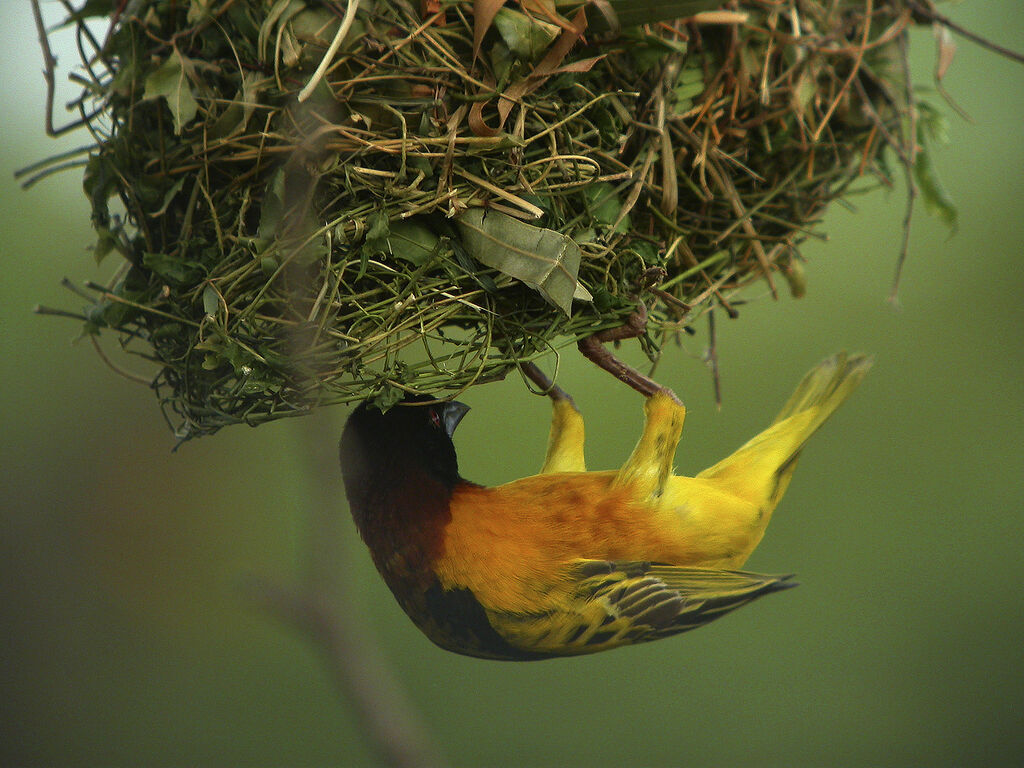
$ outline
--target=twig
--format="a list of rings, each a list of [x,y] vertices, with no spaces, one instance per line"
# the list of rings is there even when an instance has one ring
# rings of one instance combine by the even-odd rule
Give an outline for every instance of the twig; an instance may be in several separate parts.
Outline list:
[[[520,367],[525,376],[531,381],[538,386],[542,394],[546,395],[555,401],[562,400],[566,400],[573,404],[573,398],[564,390],[545,375],[535,363],[530,361],[521,364]]]
[[[866,0],[864,15],[862,40],[855,50],[854,60],[851,71],[821,120],[812,137],[812,141],[816,143],[827,126],[835,110],[841,102],[844,96],[860,69],[867,44],[869,39],[873,12],[873,0]]]
[[[720,410],[722,405],[722,398],[720,372],[717,350],[717,342],[715,316],[713,308],[707,312],[708,322],[709,344],[706,356],[706,361],[711,369],[713,384],[714,395],[716,407]]]
[[[591,361],[646,397],[662,392],[668,394],[674,401],[682,403],[673,391],[663,386],[621,361],[603,345],[609,342],[638,337],[645,333],[647,318],[646,308],[641,302],[639,311],[631,315],[623,326],[605,330],[579,340],[578,347],[581,353]]]
[[[89,338],[91,340],[96,352],[103,362],[113,371],[124,378],[128,380],[143,384],[148,387],[152,386],[152,379],[132,372],[117,365],[106,355],[99,343],[96,335],[90,334]]]
[[[434,751],[430,741],[395,679],[391,669],[368,633],[361,630],[355,613],[336,596],[329,600],[323,593],[308,587],[289,588],[262,580],[255,580],[249,584],[249,592],[256,601],[286,622],[306,634],[321,651],[334,685],[353,706],[364,732],[385,765],[397,768],[431,768],[445,764]],[[343,613],[348,621],[340,620]]]
[[[915,0],[908,0],[908,6],[916,13],[947,28],[973,42],[996,53],[1019,63],[1024,63],[1024,55],[999,45],[966,29],[945,16]]]
[[[903,223],[902,243],[888,300],[894,306],[899,307],[898,292],[904,266],[909,253],[911,224],[919,190],[914,178],[913,170],[917,159],[917,109],[913,99],[913,86],[910,73],[907,41],[904,36],[898,42],[904,73],[904,85],[909,117],[909,126],[907,130],[904,170],[907,188],[907,200]]]
[[[32,0],[32,9],[40,46],[43,54],[44,66],[43,75],[46,86],[45,129],[48,136],[55,138],[82,125],[87,121],[83,119],[76,120],[60,128],[55,129],[53,125],[53,106],[55,95],[55,71],[57,64],[56,58],[53,56],[38,0]]]
[[[308,488],[305,497],[309,507],[306,571],[299,585],[290,587],[259,580],[250,584],[251,593],[258,602],[308,637],[323,655],[337,691],[352,706],[362,725],[360,729],[379,756],[379,762],[392,768],[432,768],[445,765],[427,731],[401,687],[389,663],[364,621],[347,579],[351,567],[346,561],[345,534],[340,523],[338,494],[330,492],[338,475],[334,451],[322,450],[336,441],[328,419],[307,420],[305,455],[308,467]],[[297,279],[292,286],[293,313],[303,306],[303,297],[317,294],[312,283]],[[308,199],[317,181],[308,174],[295,177],[295,199]],[[290,359],[297,363],[304,354],[299,335],[292,335],[286,348]],[[286,211],[284,226],[300,227],[303,221],[295,206]],[[301,366],[295,365],[295,376],[303,376]],[[360,0],[349,0],[349,9],[355,8]]]

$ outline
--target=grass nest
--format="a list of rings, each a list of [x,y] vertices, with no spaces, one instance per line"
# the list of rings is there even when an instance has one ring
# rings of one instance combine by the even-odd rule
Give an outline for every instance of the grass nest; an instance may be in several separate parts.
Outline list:
[[[525,0],[507,7],[485,0],[350,0],[159,0],[147,3],[89,0],[77,8],[65,1],[83,60],[72,76],[84,89],[75,105],[95,142],[88,148],[84,184],[98,237],[94,256],[125,260],[112,281],[87,290],[86,329],[91,335],[112,329],[125,347],[160,366],[153,384],[174,431],[184,439],[239,422],[256,424],[373,396],[385,407],[409,392],[451,394],[504,376],[518,364],[570,342],[623,325],[642,303],[648,311],[642,346],[654,360],[663,344],[716,304],[731,314],[734,292],[753,280],[804,292],[798,245],[810,235],[826,207],[859,179],[889,182],[885,153],[908,162],[908,76],[904,46],[914,13],[903,1],[743,0],[726,4],[680,0],[658,13],[626,0],[579,5]]]

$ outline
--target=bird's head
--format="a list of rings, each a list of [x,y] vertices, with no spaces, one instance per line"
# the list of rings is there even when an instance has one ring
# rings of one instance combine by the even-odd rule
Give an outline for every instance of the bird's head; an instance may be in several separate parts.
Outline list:
[[[430,396],[411,395],[383,413],[375,404],[365,402],[358,406],[349,417],[340,440],[340,460],[347,493],[351,501],[373,488],[401,483],[407,478],[425,475],[440,482],[450,491],[460,479],[452,434],[470,407],[455,401],[438,401]]]

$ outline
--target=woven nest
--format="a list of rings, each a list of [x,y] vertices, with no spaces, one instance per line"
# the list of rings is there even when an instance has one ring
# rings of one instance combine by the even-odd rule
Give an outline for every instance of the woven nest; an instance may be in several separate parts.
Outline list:
[[[731,3],[724,12],[692,15],[721,3],[679,0],[675,22],[649,18],[625,0],[579,9],[525,1],[496,11],[496,4],[453,0],[415,5],[399,0],[362,0],[353,16],[342,0],[213,0],[135,5],[91,0],[69,23],[77,25],[86,65],[77,75],[86,88],[80,103],[94,140],[84,181],[99,236],[96,257],[117,253],[126,261],[113,283],[96,287],[87,330],[114,329],[125,346],[160,365],[154,385],[174,429],[185,438],[239,422],[255,424],[310,411],[316,406],[375,397],[385,406],[408,392],[450,393],[504,376],[517,364],[571,341],[620,325],[643,303],[649,312],[643,347],[654,360],[662,344],[715,304],[727,309],[736,290],[753,280],[804,291],[797,249],[829,204],[859,178],[888,180],[879,153],[903,142],[908,78],[901,49],[912,16],[902,1],[766,0]],[[105,39],[91,36],[88,15],[112,20]]]

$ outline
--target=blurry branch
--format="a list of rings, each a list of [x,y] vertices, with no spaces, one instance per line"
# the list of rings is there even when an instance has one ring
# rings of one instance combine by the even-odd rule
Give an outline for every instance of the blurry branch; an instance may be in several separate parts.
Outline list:
[[[343,699],[351,705],[368,742],[382,765],[398,768],[432,768],[445,765],[418,713],[414,710],[372,632],[368,630],[347,580],[353,565],[349,561],[339,513],[343,503],[329,491],[339,486],[334,451],[324,451],[325,445],[334,445],[333,419],[304,419],[305,455],[308,467],[305,500],[309,508],[305,574],[300,584],[291,587],[261,577],[250,581],[249,592],[255,601],[306,636],[321,651],[334,686]]]
[[[301,584],[291,587],[260,581],[252,583],[256,600],[306,635],[323,654],[337,691],[353,707],[370,747],[376,751],[381,764],[395,768],[432,768],[445,765],[417,712],[413,708],[360,611],[351,589],[349,575],[353,567],[347,558],[346,529],[341,524],[342,495],[336,447],[338,435],[333,419],[323,416],[304,419],[302,454],[307,464],[307,488],[303,496],[309,509],[305,571]],[[286,159],[284,167],[290,170],[291,185],[286,189],[281,233],[305,232],[308,222],[306,211],[318,182],[309,159],[322,151],[322,137]],[[298,268],[287,273],[297,308],[303,306],[303,296],[316,295],[309,273]],[[289,353],[295,361],[302,360],[303,337],[297,333],[288,343]],[[313,103],[307,102],[301,114],[308,115]]]
[[[907,197],[902,229],[903,237],[888,300],[895,307],[899,307],[899,289],[910,246],[910,235],[915,205],[920,192],[914,177],[913,169],[918,161],[917,127],[918,111],[913,99],[913,85],[909,61],[909,51],[906,37],[899,39],[898,45],[904,74],[904,97],[908,112],[908,123],[904,138],[904,152],[909,162],[903,163]]]
[[[968,30],[954,22],[949,18],[916,0],[909,0],[908,4],[914,13],[951,30],[961,36],[980,46],[1019,63],[1024,63],[1024,55],[999,45],[979,35]]]
[[[43,75],[46,86],[45,129],[48,136],[54,138],[73,130],[87,123],[89,118],[84,116],[61,127],[55,129],[53,123],[53,107],[55,96],[55,73],[57,61],[52,52],[47,31],[42,16],[39,0],[32,0],[32,11],[44,61]]]
[[[333,682],[342,695],[354,708],[361,730],[384,764],[396,768],[430,768],[443,765],[418,717],[412,710],[386,661],[368,633],[359,628],[358,619],[336,596],[330,598],[307,587],[290,588],[256,580],[252,586],[254,597],[272,612],[310,637],[323,653]]]

